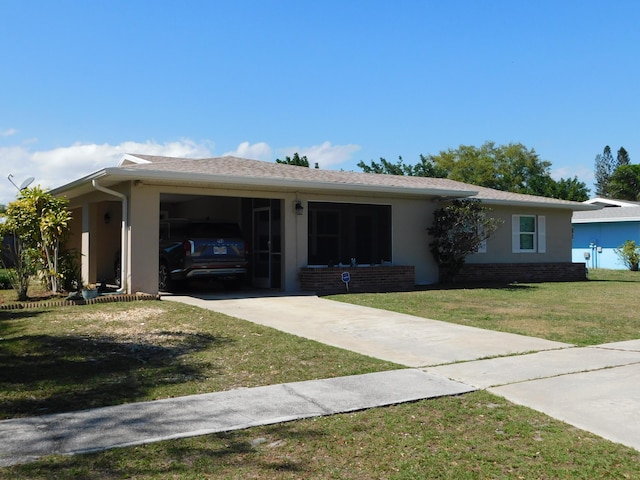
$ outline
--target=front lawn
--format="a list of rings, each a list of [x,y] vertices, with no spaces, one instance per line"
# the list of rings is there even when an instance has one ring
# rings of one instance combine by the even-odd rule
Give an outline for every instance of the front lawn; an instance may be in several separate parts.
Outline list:
[[[0,479],[108,479],[125,478],[148,479],[307,479],[549,479],[640,478],[640,453],[583,431],[480,390],[473,393],[339,415],[75,456],[53,456],[25,465],[0,468]],[[399,366],[348,352],[209,311],[171,302],[149,301],[30,310],[0,311],[0,417],[9,418],[195,393],[393,369]],[[595,343],[637,337],[633,317],[616,324],[620,313],[633,310],[639,285],[638,277],[604,272],[602,277],[578,284],[539,284],[512,286],[502,289],[467,289],[429,290],[404,294],[338,296],[343,300],[405,307],[444,320],[446,315],[509,330],[511,315],[515,328],[533,331],[533,322],[545,323],[534,331],[561,336],[561,341],[578,338]],[[612,333],[584,336],[585,320],[592,330],[603,330],[607,323]],[[582,302],[570,299],[601,291],[599,301]],[[574,309],[562,306],[564,296]],[[507,312],[495,313],[499,303]]]
[[[335,300],[405,313],[417,316],[487,329],[520,334],[573,344],[585,346],[640,338],[640,318],[637,301],[640,290],[640,272],[605,270],[599,269],[589,272],[589,281],[582,282],[514,284],[501,286],[455,286],[448,287],[436,286],[419,291],[401,293],[338,295],[327,297]]]
[[[328,346],[235,318],[174,302],[145,301],[141,302],[99,304],[70,307],[0,311],[0,419],[58,412],[237,388],[356,374],[399,368],[397,365]]]

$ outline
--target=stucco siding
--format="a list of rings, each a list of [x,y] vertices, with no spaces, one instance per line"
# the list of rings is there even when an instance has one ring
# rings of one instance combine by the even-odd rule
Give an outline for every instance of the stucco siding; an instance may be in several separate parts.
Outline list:
[[[492,263],[546,263],[571,262],[571,240],[572,236],[571,223],[571,212],[564,210],[518,207],[491,206],[491,215],[501,220],[502,224],[491,238],[487,239],[486,253],[479,253],[471,255],[466,259],[467,263],[473,264]],[[545,225],[545,252],[513,253],[512,225],[513,215],[533,215],[537,217],[543,216]]]
[[[143,186],[132,186],[130,195],[129,210],[129,240],[130,254],[128,258],[128,287],[129,293],[143,292],[148,293],[156,293],[158,289],[158,272],[159,210],[159,194],[157,190]]]
[[[405,200],[397,200],[392,202],[392,226],[393,261],[394,265],[411,265],[415,267],[416,284],[421,285],[426,284],[437,283],[439,279],[439,269],[429,250],[429,244],[430,238],[426,230],[433,223],[433,213],[437,206],[434,202]]]
[[[82,207],[70,208],[71,216],[71,221],[69,224],[69,236],[66,241],[65,248],[71,250],[76,250],[80,253],[82,246]]]

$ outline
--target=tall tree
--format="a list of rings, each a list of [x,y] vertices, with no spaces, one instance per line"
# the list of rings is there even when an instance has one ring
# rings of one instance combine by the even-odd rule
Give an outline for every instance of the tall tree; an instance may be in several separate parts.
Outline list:
[[[609,146],[608,145],[604,147],[602,154],[598,154],[595,159],[594,171],[596,192],[596,196],[601,197],[608,197],[609,195],[608,189],[610,180],[615,168],[615,163]]]
[[[366,173],[397,175],[401,176],[404,175],[413,175],[413,171],[411,166],[405,164],[401,155],[395,164],[388,161],[384,158],[380,157],[380,163],[371,160],[369,165],[365,164],[363,160],[356,165]]]
[[[433,162],[427,156],[420,154],[420,162],[412,167],[413,175],[418,176],[428,177],[443,178],[447,178],[449,172],[445,169],[437,165]]]
[[[640,201],[640,164],[629,164],[627,165],[622,165],[615,170],[610,179],[608,187],[608,191],[612,198],[623,200],[636,201]]]
[[[276,163],[307,167],[310,167],[307,157],[305,156],[300,157],[296,151],[292,157],[286,156],[284,160],[276,159]],[[318,169],[320,167],[316,161],[314,168]]]
[[[439,153],[428,157],[435,165],[448,171],[448,178],[464,182],[496,189],[518,193],[538,194],[542,193],[536,188],[540,179],[549,176],[550,162],[541,160],[535,151],[527,148],[521,144],[512,144],[496,146],[494,142],[485,142],[480,148],[473,146],[462,145],[457,149]]]
[[[412,165],[405,164],[402,156],[398,156],[398,161],[394,164],[381,157],[379,163],[372,160],[368,166],[362,160],[356,165],[366,173],[371,173],[397,175],[428,177],[447,178],[448,171],[436,165],[427,157],[421,154],[419,163]]]
[[[617,168],[624,165],[629,165],[630,163],[630,157],[628,153],[624,147],[620,147],[620,148],[617,153],[617,157],[616,168]]]
[[[543,196],[579,202],[583,202],[589,199],[588,190],[585,183],[578,180],[577,175],[572,178],[562,178],[555,182],[554,190],[551,194]]]
[[[472,184],[506,191],[579,201],[588,200],[588,190],[585,184],[575,179],[561,179],[556,182],[550,175],[550,162],[541,160],[533,149],[527,149],[523,144],[513,144],[497,146],[492,142],[487,142],[480,147],[462,145],[456,149],[443,151],[436,155],[420,155],[420,163],[412,166],[404,163],[401,156],[396,164],[381,158],[379,163],[373,161],[368,165],[361,161],[357,164],[364,172],[446,178]]]

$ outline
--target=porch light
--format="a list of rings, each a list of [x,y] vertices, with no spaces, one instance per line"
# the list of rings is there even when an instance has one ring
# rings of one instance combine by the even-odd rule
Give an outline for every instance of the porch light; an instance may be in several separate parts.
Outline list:
[[[294,210],[297,216],[298,215],[303,215],[303,212],[304,208],[301,201],[300,200],[296,200],[294,203]]]

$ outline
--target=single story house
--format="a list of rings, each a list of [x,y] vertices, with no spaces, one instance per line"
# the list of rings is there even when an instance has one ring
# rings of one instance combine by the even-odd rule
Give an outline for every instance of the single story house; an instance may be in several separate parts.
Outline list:
[[[589,268],[628,269],[615,252],[615,248],[620,246],[628,240],[632,240],[640,245],[640,202],[635,202],[601,198],[594,198],[583,203],[602,207],[601,209],[592,211],[575,211],[572,218],[574,233],[572,245],[572,261],[577,262],[585,262]]]
[[[121,291],[155,293],[158,289],[158,231],[161,217],[221,220],[238,223],[252,246],[251,285],[288,291],[342,292],[346,289],[343,273],[350,273],[350,291],[401,290],[439,282],[439,272],[428,246],[430,240],[427,230],[433,220],[433,212],[449,200],[459,198],[478,198],[503,222],[502,227],[474,254],[468,257],[466,267],[459,277],[461,281],[510,281],[577,280],[585,279],[584,261],[574,265],[571,258],[572,212],[599,208],[592,205],[494,190],[445,179],[386,175],[315,169],[233,157],[191,159],[126,154],[116,167],[103,169],[53,190],[52,194],[68,198],[73,216],[70,245],[82,251],[82,278],[91,282],[114,278],[114,255],[119,254],[122,267]]]

